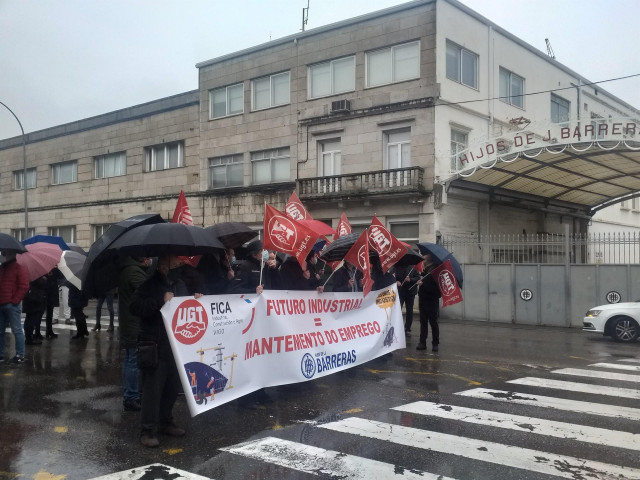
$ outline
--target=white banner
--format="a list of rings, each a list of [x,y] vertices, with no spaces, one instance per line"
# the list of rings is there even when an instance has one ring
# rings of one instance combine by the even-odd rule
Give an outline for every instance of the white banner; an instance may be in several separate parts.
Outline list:
[[[190,412],[193,416],[264,387],[308,381],[359,365],[397,349],[406,348],[402,314],[395,285],[386,289],[370,292],[364,299],[361,293],[320,293],[313,291],[265,291],[260,295],[229,295],[175,298],[165,304],[161,311],[181,379]]]

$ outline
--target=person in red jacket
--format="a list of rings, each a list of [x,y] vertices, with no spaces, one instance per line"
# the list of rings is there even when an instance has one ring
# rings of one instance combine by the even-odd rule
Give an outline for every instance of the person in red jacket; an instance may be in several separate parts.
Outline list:
[[[29,289],[29,283],[27,270],[16,262],[16,252],[4,251],[5,261],[0,266],[0,363],[4,362],[4,348],[5,338],[4,334],[7,323],[9,324],[15,339],[16,355],[8,362],[12,364],[20,364],[24,362],[25,348],[25,337],[21,322],[21,301]]]

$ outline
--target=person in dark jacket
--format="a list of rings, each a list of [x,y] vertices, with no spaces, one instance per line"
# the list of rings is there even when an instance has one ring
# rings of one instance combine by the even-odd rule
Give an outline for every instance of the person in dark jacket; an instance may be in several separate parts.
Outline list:
[[[140,318],[130,312],[130,305],[135,291],[147,278],[146,268],[150,265],[150,259],[146,257],[125,257],[119,265],[118,288],[119,335],[120,346],[124,351],[124,357],[122,369],[123,389],[123,407],[125,411],[137,411],[141,409],[139,385],[139,376],[137,356],[137,341],[140,330]]]
[[[24,328],[26,345],[41,345],[43,337],[40,331],[41,320],[46,308],[47,282],[46,276],[43,276],[31,282],[29,290],[22,301],[22,310],[25,314]]]
[[[400,267],[394,267],[394,274],[396,279],[398,290],[400,306],[401,310],[403,305],[405,306],[405,322],[404,329],[406,335],[410,335],[413,318],[413,313],[415,296],[417,293],[416,281],[420,280],[420,273],[412,266],[402,266]]]
[[[59,306],[59,292],[58,277],[63,276],[57,268],[51,271],[46,275],[47,283],[47,290],[46,294],[47,296],[45,320],[46,326],[46,339],[59,337],[53,330],[53,315],[55,307]]]
[[[181,261],[175,256],[159,257],[156,273],[139,286],[133,295],[129,309],[132,314],[140,317],[140,329],[139,342],[157,345],[157,364],[144,366],[141,370],[142,376],[141,429],[140,441],[144,446],[152,448],[160,445],[156,434],[160,433],[172,436],[184,436],[185,430],[175,425],[172,410],[181,388],[180,378],[160,311],[164,304],[176,296],[188,296],[187,285],[180,279],[172,280],[169,275],[170,270],[179,266]]]
[[[235,260],[235,253],[233,248],[227,248],[223,254],[218,255],[210,254],[202,256],[198,264],[197,269],[202,276],[205,290],[203,293],[210,295],[218,295],[226,293],[230,291],[235,275],[232,265]]]
[[[68,282],[69,294],[69,298],[68,300],[71,313],[75,320],[76,326],[76,335],[71,337],[73,339],[83,339],[89,336],[89,333],[87,329],[86,316],[83,309],[88,305],[88,297],[72,284]]]
[[[286,258],[280,268],[278,285],[280,290],[315,290],[317,286],[317,280],[311,276],[310,270],[303,271],[299,263],[295,257],[291,256]]]
[[[390,271],[384,272],[383,271],[380,259],[377,255],[371,258],[371,277],[373,281],[372,290],[379,290],[394,284],[396,282],[395,277]]]
[[[277,271],[277,261],[275,259],[268,259],[268,251],[265,256],[262,241],[256,239],[247,246],[248,258],[240,264],[231,287],[231,293],[262,293],[263,289],[269,289],[273,288],[276,281]],[[261,281],[261,265],[263,267],[262,282]],[[265,261],[263,266],[263,257],[267,257]]]
[[[431,273],[435,267],[432,257],[427,253],[423,258],[424,269],[422,278],[418,282],[420,325],[421,324],[419,342],[416,348],[418,350],[426,350],[426,341],[428,337],[428,329],[431,325],[432,333],[432,348],[435,353],[439,348],[439,327],[438,323],[439,309],[439,301],[441,294],[436,280]]]
[[[345,261],[343,266],[337,269],[333,277],[333,283],[332,292],[362,292],[362,272],[356,269],[355,266],[350,263]]]
[[[16,364],[20,364],[24,362],[25,349],[25,339],[23,329],[21,322],[21,301],[29,289],[29,284],[28,275],[26,269],[16,262],[16,253],[12,251],[4,251],[1,253],[5,256],[5,260],[0,266],[0,333],[0,363],[4,362],[4,349],[5,337],[4,333],[7,325],[9,325],[15,338],[16,355],[7,363]]]

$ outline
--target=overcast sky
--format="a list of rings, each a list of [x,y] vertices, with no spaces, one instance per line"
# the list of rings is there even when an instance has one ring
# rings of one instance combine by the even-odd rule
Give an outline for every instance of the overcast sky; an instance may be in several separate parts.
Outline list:
[[[15,112],[27,133],[196,89],[198,78],[194,64],[301,31],[302,10],[308,0],[0,0],[0,100]],[[557,60],[592,81],[640,74],[640,0],[462,0],[471,8],[545,53],[545,38],[549,38]],[[310,0],[307,30],[406,2],[395,0]],[[640,109],[640,76],[635,78],[602,84],[603,88]],[[12,115],[0,105],[0,139],[19,135],[21,130]]]

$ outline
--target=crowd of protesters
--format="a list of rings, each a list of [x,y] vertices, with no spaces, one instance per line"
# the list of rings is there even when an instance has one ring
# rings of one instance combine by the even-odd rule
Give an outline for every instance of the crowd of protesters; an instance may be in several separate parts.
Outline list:
[[[234,249],[228,248],[218,255],[203,255],[195,268],[176,256],[160,257],[151,269],[151,258],[127,257],[118,260],[117,289],[98,299],[95,313],[96,321],[93,331],[100,332],[102,304],[106,302],[110,320],[107,332],[114,332],[114,295],[117,291],[119,339],[124,353],[122,366],[123,404],[124,411],[141,411],[141,443],[147,447],[158,447],[158,433],[181,437],[186,432],[173,422],[172,410],[181,388],[179,375],[160,313],[164,304],[175,296],[191,296],[260,293],[264,290],[295,290],[347,292],[361,292],[363,288],[363,273],[346,261],[333,272],[331,266],[320,258],[318,251],[310,251],[303,268],[295,257],[267,251],[259,239],[242,248],[244,259],[238,260]],[[40,345],[44,338],[41,332],[42,316],[46,318],[46,339],[56,339],[53,324],[75,322],[76,332],[71,338],[77,341],[89,336],[84,309],[88,306],[88,298],[81,290],[67,282],[56,269],[29,284],[24,268],[15,262],[15,255],[9,254],[0,267],[0,333],[9,325],[15,338],[16,355],[8,362],[16,364],[24,362],[25,345]],[[414,296],[419,293],[421,333],[417,349],[424,350],[429,326],[432,330],[433,351],[437,351],[439,340],[437,319],[439,291],[433,279],[423,277],[412,267],[394,268],[384,273],[379,257],[371,256],[372,290],[378,290],[397,283],[401,308],[406,307],[405,334],[410,335],[413,318]],[[426,274],[433,267],[430,255],[425,255]],[[257,394],[240,401],[241,406],[251,403]],[[4,335],[0,335],[0,356],[4,351]],[[24,331],[20,323],[21,313],[25,314]],[[58,309],[57,319],[53,318],[56,305]]]

